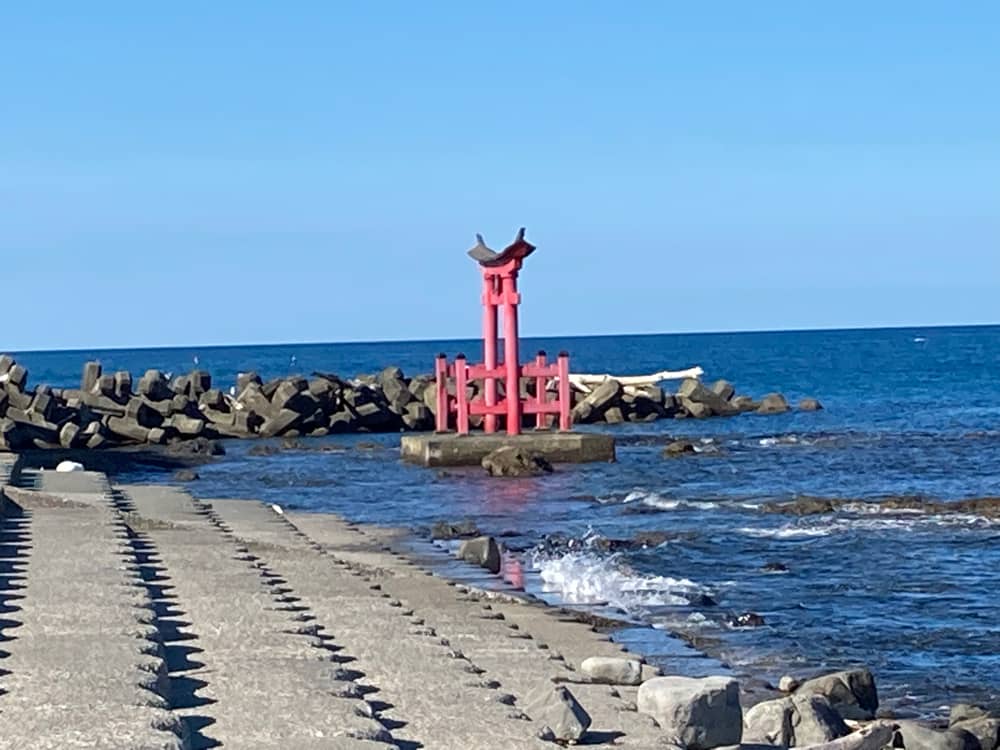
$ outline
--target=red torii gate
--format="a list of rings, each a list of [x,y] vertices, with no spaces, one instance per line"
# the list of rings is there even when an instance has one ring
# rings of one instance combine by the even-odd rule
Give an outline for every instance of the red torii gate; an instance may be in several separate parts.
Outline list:
[[[517,279],[525,258],[537,248],[524,239],[525,229],[521,228],[512,244],[498,254],[486,246],[481,235],[477,235],[477,243],[468,253],[478,263],[483,277],[483,336],[484,364],[469,366],[463,354],[457,355],[453,364],[449,364],[445,354],[438,355],[435,368],[437,405],[436,428],[439,433],[448,431],[450,414],[455,413],[456,430],[460,435],[469,433],[469,415],[483,415],[484,432],[496,433],[498,416],[505,417],[507,435],[520,435],[523,414],[536,414],[536,429],[545,429],[548,415],[559,415],[559,430],[566,431],[571,428],[570,408],[569,355],[561,351],[555,363],[548,363],[545,352],[539,352],[532,364],[520,365],[517,306],[521,299],[517,287]],[[498,364],[498,307],[502,310],[504,329],[504,361]],[[469,400],[467,390],[469,380],[484,380],[483,397]],[[521,395],[520,382],[522,377],[535,379],[535,397]],[[558,377],[558,391],[554,400],[548,400],[547,380]],[[455,396],[451,397],[447,388],[449,377],[455,382]],[[498,381],[504,381],[504,399],[498,399]]]

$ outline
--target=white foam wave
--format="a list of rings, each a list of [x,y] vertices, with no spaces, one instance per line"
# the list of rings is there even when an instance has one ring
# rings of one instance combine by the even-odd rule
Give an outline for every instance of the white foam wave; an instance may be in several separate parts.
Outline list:
[[[687,510],[691,509],[702,510],[710,510],[718,507],[718,503],[706,501],[684,501],[666,497],[658,493],[635,490],[624,498],[623,503],[637,503],[660,510]]]
[[[760,538],[775,538],[779,539],[802,538],[826,536],[833,532],[832,528],[784,526],[777,528],[766,528],[744,527],[737,529],[738,532],[745,535]]]
[[[640,574],[623,565],[615,556],[604,557],[584,552],[571,552],[556,558],[534,559],[531,564],[539,570],[545,592],[558,594],[566,603],[583,604],[605,603],[632,613],[647,607],[689,604],[689,596],[709,592],[691,580]]]

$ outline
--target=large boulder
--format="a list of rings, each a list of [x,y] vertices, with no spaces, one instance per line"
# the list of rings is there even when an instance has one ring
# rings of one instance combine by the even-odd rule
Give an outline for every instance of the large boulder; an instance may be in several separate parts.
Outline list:
[[[589,678],[591,682],[598,683],[620,685],[639,685],[642,681],[642,665],[639,660],[616,657],[589,657],[583,661],[580,667],[580,671]]]
[[[892,746],[905,748],[905,750],[979,750],[980,744],[974,735],[964,729],[956,728],[950,728],[946,730],[939,730],[921,724],[915,721],[907,720],[897,722],[897,732]]]
[[[977,738],[982,750],[996,750],[1000,745],[1000,718],[991,715],[981,707],[965,704],[957,704],[951,708],[949,720],[949,728],[965,730]]]
[[[653,717],[672,740],[688,750],[708,750],[717,747],[740,744],[742,736],[742,713],[739,701],[739,685],[734,679],[720,676],[701,678],[671,676],[654,678],[645,682],[639,687],[637,702],[638,711]]]
[[[464,541],[460,546],[458,554],[462,560],[484,568],[495,574],[500,573],[502,562],[502,557],[499,545],[493,537],[487,536],[482,536]]]
[[[824,675],[804,682],[798,689],[797,694],[817,694],[826,697],[832,706],[843,718],[858,721],[864,721],[874,719],[878,706],[878,698],[874,677],[868,669],[855,669]]]
[[[715,386],[723,393],[728,393],[731,386],[724,381],[720,381],[711,388],[707,387],[695,378],[687,378],[681,383],[676,395],[689,414],[692,410],[689,404],[700,404],[707,408],[708,412],[705,416],[717,415],[723,416],[736,414],[736,410],[729,404],[728,396],[724,397],[714,390]],[[702,416],[700,414],[691,416]]]
[[[493,477],[514,477],[537,476],[553,471],[551,464],[542,456],[515,446],[504,446],[493,451],[484,457],[481,462],[482,467]]]
[[[591,724],[591,718],[575,697],[566,687],[553,685],[550,681],[546,681],[527,694],[523,707],[524,711],[532,720],[541,725],[540,736],[546,739],[563,743],[571,742],[575,743],[582,739]]]
[[[784,747],[804,747],[828,742],[847,735],[851,731],[842,718],[832,707],[824,696],[814,695],[802,695],[762,702],[749,709],[744,716],[743,743],[778,745]]]

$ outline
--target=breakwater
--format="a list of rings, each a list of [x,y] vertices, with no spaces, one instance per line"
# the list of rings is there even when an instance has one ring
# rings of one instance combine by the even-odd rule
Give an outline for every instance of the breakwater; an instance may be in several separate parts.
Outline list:
[[[253,371],[239,374],[233,386],[218,388],[209,372],[200,369],[174,378],[152,368],[136,380],[129,371],[104,372],[99,362],[85,363],[78,389],[29,385],[29,372],[9,355],[0,355],[0,450],[104,448],[126,445],[174,443],[197,439],[321,436],[353,432],[432,431],[437,407],[433,376],[407,377],[399,367],[388,367],[376,374],[347,379],[331,373],[313,372],[311,376],[293,375],[265,381]],[[659,386],[626,387],[612,377],[588,392],[574,391],[573,419],[576,424],[646,422],[664,418],[702,418],[746,413],[775,414],[790,410],[786,398],[772,393],[759,400],[736,394],[734,387],[724,379],[707,386],[692,378],[682,382],[676,393],[669,393]],[[801,409],[818,409],[818,401],[807,399],[799,404]],[[521,387],[533,395],[534,383],[526,379]],[[469,396],[476,397],[481,384],[471,383]],[[472,418],[473,427],[481,427],[481,419]]]

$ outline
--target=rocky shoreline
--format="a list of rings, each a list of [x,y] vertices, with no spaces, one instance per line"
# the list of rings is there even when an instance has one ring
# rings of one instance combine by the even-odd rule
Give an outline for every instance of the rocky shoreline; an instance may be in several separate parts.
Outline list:
[[[158,370],[148,370],[136,381],[129,371],[105,373],[98,362],[85,363],[79,388],[29,387],[27,370],[7,354],[0,356],[0,451],[94,449],[136,445],[165,445],[200,439],[318,436],[358,432],[432,431],[437,407],[433,376],[406,377],[398,367],[388,367],[377,374],[346,379],[334,374],[314,372],[311,377],[297,375],[265,381],[254,372],[240,374],[235,385],[226,390],[215,385],[209,372],[200,369],[172,378]],[[781,414],[792,408],[782,394],[769,394],[758,400],[736,393],[733,385],[722,379],[708,386],[695,379],[684,380],[673,395],[658,386],[633,387],[610,378],[587,393],[574,391],[574,424],[614,424],[746,414]],[[822,408],[816,399],[803,399],[798,408],[812,411]],[[473,428],[481,427],[481,417],[471,419]],[[525,380],[524,387],[530,394],[536,386]],[[479,384],[471,383],[470,396],[476,395]]]

